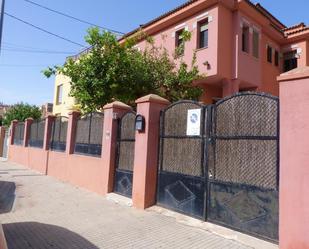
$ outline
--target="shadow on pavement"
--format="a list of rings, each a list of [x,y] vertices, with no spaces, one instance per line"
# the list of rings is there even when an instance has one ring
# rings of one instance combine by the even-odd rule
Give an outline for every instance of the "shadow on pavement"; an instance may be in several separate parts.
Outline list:
[[[79,235],[75,233],[64,228],[58,226],[34,222],[23,222],[21,223],[17,223],[3,224],[3,228],[8,245],[8,249],[42,249],[40,248],[49,249],[100,249],[94,245],[90,242]]]
[[[15,198],[15,194],[16,186],[14,182],[0,181],[0,214],[7,213],[11,211],[14,203]]]

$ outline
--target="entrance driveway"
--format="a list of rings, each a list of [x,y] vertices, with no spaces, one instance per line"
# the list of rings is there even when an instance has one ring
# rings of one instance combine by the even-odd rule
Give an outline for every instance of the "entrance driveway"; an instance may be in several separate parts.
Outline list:
[[[8,244],[9,249],[87,249],[110,248],[174,248],[233,249],[244,249],[251,248],[233,240],[224,238],[199,228],[188,226],[178,222],[173,218],[151,211],[138,210],[119,204],[95,194],[40,174],[15,164],[0,161],[0,218]]]

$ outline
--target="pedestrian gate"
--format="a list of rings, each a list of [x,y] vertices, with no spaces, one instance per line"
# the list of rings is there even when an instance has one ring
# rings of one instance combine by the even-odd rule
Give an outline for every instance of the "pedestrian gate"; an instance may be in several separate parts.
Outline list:
[[[240,93],[220,101],[216,104],[211,106],[204,106],[196,102],[183,101],[173,104],[161,113],[160,147],[157,198],[158,204],[173,210],[202,219],[256,236],[274,241],[278,240],[278,206],[279,166],[279,103],[278,98],[258,93]],[[199,125],[194,124],[195,120]]]
[[[135,120],[136,114],[133,112],[129,112],[124,115],[119,121],[118,126],[117,151],[116,163],[115,178],[114,191],[120,194],[128,197],[132,196],[133,172],[134,158],[135,134]]]

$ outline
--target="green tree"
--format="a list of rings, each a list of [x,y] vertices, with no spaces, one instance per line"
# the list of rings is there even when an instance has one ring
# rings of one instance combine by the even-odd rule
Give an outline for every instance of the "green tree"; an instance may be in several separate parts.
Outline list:
[[[91,46],[90,52],[83,54],[76,60],[68,59],[64,65],[60,67],[49,68],[42,72],[47,77],[59,73],[68,76],[71,80],[71,90],[70,95],[75,98],[83,111],[87,112],[99,109],[105,104],[114,100],[119,100],[129,104],[133,104],[135,99],[150,93],[154,93],[166,98],[171,101],[175,101],[181,99],[198,99],[201,93],[201,89],[192,86],[192,82],[200,77],[198,68],[195,64],[195,54],[189,67],[178,54],[176,59],[171,58],[164,47],[155,47],[152,37],[147,37],[143,32],[139,32],[134,38],[129,39],[124,43],[120,44],[115,36],[108,32],[102,32],[96,28],[90,28],[85,38],[86,42]],[[135,44],[142,38],[146,39],[148,43],[147,48],[143,51],[139,51],[135,48]],[[191,36],[185,32],[185,37],[189,40]]]
[[[18,103],[14,105],[4,114],[3,125],[8,126],[10,125],[13,120],[23,121],[27,118],[39,119],[41,116],[41,112],[39,108],[39,107],[25,103]]]

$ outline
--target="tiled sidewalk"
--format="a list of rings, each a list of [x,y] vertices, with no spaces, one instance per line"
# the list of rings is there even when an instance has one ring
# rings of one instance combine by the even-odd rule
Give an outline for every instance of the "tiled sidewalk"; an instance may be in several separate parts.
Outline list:
[[[235,241],[224,238],[206,231],[179,223],[174,218],[165,216],[151,211],[143,211],[117,204],[97,195],[32,171],[12,163],[0,162],[0,218],[8,243],[9,249],[86,249],[109,248],[177,248],[230,249],[241,249],[250,248]],[[11,193],[15,191],[15,196]]]

